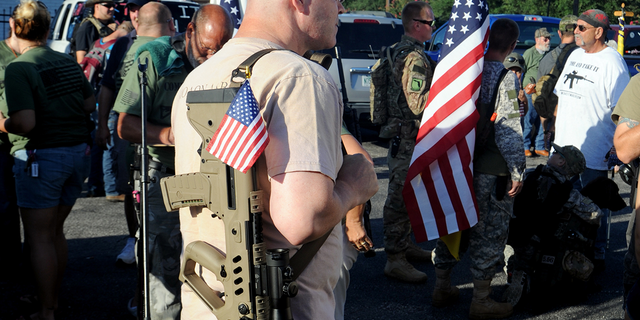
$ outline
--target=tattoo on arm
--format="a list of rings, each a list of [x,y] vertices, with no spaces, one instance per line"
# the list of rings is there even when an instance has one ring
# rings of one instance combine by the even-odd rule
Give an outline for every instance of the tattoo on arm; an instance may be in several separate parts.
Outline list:
[[[621,117],[619,121],[618,125],[625,123],[630,129],[636,127],[639,123],[638,121],[630,119],[625,117]]]

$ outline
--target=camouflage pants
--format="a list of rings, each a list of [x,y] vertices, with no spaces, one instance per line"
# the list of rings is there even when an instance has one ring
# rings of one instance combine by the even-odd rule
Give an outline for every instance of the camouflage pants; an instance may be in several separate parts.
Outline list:
[[[470,229],[464,231],[460,247],[460,257],[468,251],[471,261],[471,272],[474,279],[479,280],[491,280],[503,265],[503,253],[508,235],[509,223],[512,213],[514,199],[505,194],[512,187],[509,179],[503,199],[498,201],[495,196],[497,176],[474,173],[474,188],[479,210],[479,222]],[[442,269],[451,269],[459,262],[451,255],[444,242],[438,240],[436,245],[435,267]]]
[[[179,216],[178,212],[166,212],[163,201],[160,183],[160,179],[169,175],[153,169],[149,169],[149,175],[150,181],[147,198],[149,205],[149,223],[148,227],[149,239],[149,287],[151,320],[180,319],[181,304],[180,295],[181,283],[178,278],[180,269],[180,256],[182,248],[182,238],[180,230]]]
[[[390,141],[389,152],[387,158],[389,169],[389,176],[388,195],[383,210],[383,224],[385,252],[388,254],[395,254],[405,252],[407,248],[408,241],[410,241],[411,226],[402,194],[403,189],[415,143],[415,139],[401,139],[397,154],[393,158],[391,144],[393,140]]]
[[[627,231],[628,249],[624,256],[623,265],[624,268],[623,273],[624,297],[624,306],[626,306],[626,301],[627,295],[629,291],[635,283],[637,281],[640,279],[640,267],[636,259],[635,252],[634,234],[635,230],[635,210],[634,210],[631,217]]]

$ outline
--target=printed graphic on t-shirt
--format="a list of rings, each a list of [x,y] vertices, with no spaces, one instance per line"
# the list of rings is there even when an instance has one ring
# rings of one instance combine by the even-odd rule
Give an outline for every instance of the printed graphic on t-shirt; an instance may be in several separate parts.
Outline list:
[[[593,81],[589,80],[584,76],[580,75],[576,70],[572,71],[572,72],[564,74],[564,82],[566,85],[567,81],[570,81],[569,85],[569,89],[573,89],[574,83],[577,85],[580,80],[587,81],[591,83],[593,83]]]

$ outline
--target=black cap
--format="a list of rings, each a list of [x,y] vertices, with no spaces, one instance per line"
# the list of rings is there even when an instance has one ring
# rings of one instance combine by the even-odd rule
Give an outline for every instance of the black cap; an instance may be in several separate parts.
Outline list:
[[[127,5],[133,4],[137,5],[141,7],[146,4],[152,1],[153,0],[128,0],[127,3]]]

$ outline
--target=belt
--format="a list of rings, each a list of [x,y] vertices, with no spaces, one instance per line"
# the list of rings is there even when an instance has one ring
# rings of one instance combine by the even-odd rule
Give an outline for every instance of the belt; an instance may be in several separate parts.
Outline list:
[[[175,175],[175,170],[162,164],[162,163],[152,159],[150,160],[149,161],[149,168],[153,169],[162,173],[173,175]]]

